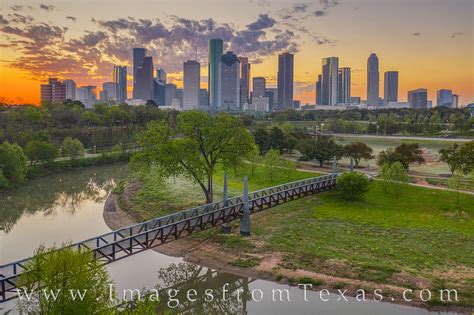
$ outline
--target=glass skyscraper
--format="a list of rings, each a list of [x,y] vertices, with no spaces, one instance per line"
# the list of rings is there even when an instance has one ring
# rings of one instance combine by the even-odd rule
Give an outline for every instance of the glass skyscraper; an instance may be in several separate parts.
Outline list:
[[[290,53],[284,53],[279,55],[278,70],[278,100],[277,109],[280,110],[293,108],[293,85],[294,63],[294,55]]]
[[[337,57],[330,57],[322,59],[322,70],[321,93],[321,105],[336,105],[338,101],[338,61],[339,61]]]
[[[208,77],[209,101],[209,105],[211,109],[216,110],[221,105],[217,103],[218,97],[218,93],[220,88],[219,75],[219,64],[221,60],[223,53],[223,39],[211,39],[209,42],[209,54]]]
[[[452,105],[452,100],[453,96],[452,94],[452,90],[442,89],[437,91],[437,106],[440,107],[440,106],[445,107],[451,107]]]
[[[398,72],[396,71],[388,71],[384,73],[384,105],[386,105],[390,102],[397,102],[398,98]]]
[[[113,80],[115,84],[116,82],[117,88],[117,101],[120,103],[124,103],[127,98],[127,70],[126,66],[114,66]]]
[[[379,106],[379,62],[378,58],[374,52],[368,57],[367,68],[367,106]]]
[[[134,48],[133,51],[133,98],[136,99],[140,97],[137,97],[137,70],[143,66],[143,61],[146,55],[146,49],[144,48]]]

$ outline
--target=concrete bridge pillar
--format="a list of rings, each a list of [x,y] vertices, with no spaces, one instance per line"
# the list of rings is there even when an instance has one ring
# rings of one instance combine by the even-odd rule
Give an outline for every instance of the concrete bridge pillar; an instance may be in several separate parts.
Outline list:
[[[249,210],[248,185],[248,179],[246,175],[244,178],[244,183],[243,204],[243,213],[242,217],[240,221],[240,234],[243,236],[250,236],[250,220],[249,216],[250,216]]]
[[[224,195],[223,199],[224,201],[224,205],[227,206],[228,196],[228,176],[226,172],[224,174]],[[227,223],[223,223],[221,226],[222,233],[227,234],[231,232],[231,228],[230,224],[226,222]]]
[[[350,161],[349,168],[350,172],[353,172],[354,168],[353,162],[353,158],[351,158]]]

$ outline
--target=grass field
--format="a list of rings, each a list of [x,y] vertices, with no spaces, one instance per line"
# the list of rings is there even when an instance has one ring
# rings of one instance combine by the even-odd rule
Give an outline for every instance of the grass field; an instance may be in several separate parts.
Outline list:
[[[151,170],[143,179],[143,187],[136,195],[133,200],[133,211],[137,218],[144,220],[158,216],[167,214],[205,203],[204,195],[200,187],[184,177],[174,177],[166,179],[160,178],[155,171]],[[256,166],[252,176],[252,167],[247,164],[237,170],[228,172],[229,196],[235,196],[243,193],[243,180],[244,176],[248,176],[249,180],[249,191],[253,191],[291,181],[318,176],[318,174],[314,173],[299,171],[290,171],[280,170],[276,175],[272,183],[263,166]],[[221,200],[223,196],[224,170],[218,169],[214,177],[214,200]]]
[[[252,237],[248,239],[242,239],[236,236],[221,236],[217,230],[196,234],[196,238],[211,237],[214,232],[214,239],[224,250],[228,248],[233,252],[246,252],[250,255],[280,252],[283,257],[282,268],[301,269],[351,279],[365,280],[377,283],[391,284],[407,288],[417,289],[422,284],[431,288],[446,287],[458,289],[464,305],[474,305],[474,196],[461,193],[460,206],[457,207],[454,193],[410,186],[406,188],[404,194],[398,199],[384,192],[381,182],[373,182],[363,202],[348,203],[340,199],[336,191],[296,200],[262,212],[251,217]]]

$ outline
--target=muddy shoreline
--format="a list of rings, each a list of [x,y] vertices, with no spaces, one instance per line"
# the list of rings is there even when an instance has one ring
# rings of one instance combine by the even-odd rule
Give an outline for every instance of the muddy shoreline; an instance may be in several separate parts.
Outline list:
[[[266,254],[259,258],[260,262],[257,266],[248,268],[236,267],[230,263],[243,256],[222,250],[210,239],[199,241],[189,238],[184,238],[152,248],[157,252],[174,257],[182,257],[185,262],[193,263],[222,272],[229,273],[241,276],[276,282],[282,284],[291,284],[287,279],[291,278],[295,279],[306,277],[322,281],[323,285],[313,286],[313,290],[327,289],[331,292],[337,293],[338,284],[342,283],[346,285],[340,290],[347,290],[346,296],[356,297],[358,288],[367,288],[365,292],[372,292],[376,289],[381,289],[384,294],[384,302],[423,308],[433,311],[446,312],[456,312],[462,314],[472,314],[472,309],[464,307],[448,306],[432,306],[415,299],[409,303],[402,298],[402,293],[406,288],[388,284],[373,283],[369,281],[338,277],[299,269],[295,270],[278,267],[281,260],[281,253]],[[107,199],[104,206],[103,217],[105,222],[110,229],[115,230],[138,222],[119,206],[118,195],[112,194]],[[126,187],[122,195],[127,203],[142,186],[137,182],[133,182]],[[367,293],[366,297],[369,301],[375,295]],[[280,279],[281,274],[285,277]],[[247,259],[252,257],[247,255]],[[239,231],[231,231],[234,233]]]

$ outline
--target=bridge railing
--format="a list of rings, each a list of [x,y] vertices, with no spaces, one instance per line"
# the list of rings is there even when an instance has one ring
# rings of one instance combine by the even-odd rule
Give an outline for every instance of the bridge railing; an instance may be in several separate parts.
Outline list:
[[[145,236],[147,232],[153,231],[157,231],[162,228],[171,226],[176,223],[181,222],[198,217],[243,203],[243,195],[228,198],[227,202],[223,200],[209,204],[185,210],[122,228],[99,236],[75,243],[69,246],[79,249],[83,249],[90,250],[106,248],[115,243],[130,240],[132,237]],[[316,183],[331,180],[336,178],[336,174],[327,175],[295,181],[263,189],[249,193],[249,201],[276,194],[297,188],[302,187]],[[28,258],[0,266],[0,279],[15,276],[23,272],[31,258]]]

